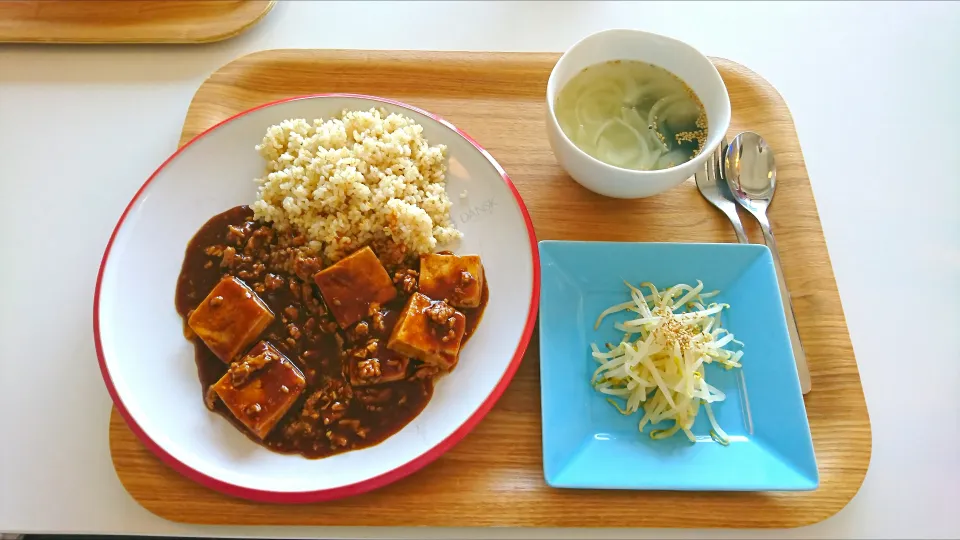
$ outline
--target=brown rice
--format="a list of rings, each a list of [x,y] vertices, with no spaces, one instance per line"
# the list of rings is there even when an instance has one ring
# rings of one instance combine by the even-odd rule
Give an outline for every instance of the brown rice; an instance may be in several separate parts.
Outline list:
[[[325,121],[319,120],[291,119],[270,127],[257,149],[266,161],[267,175],[255,180],[259,185],[258,198],[251,206],[257,218],[272,222],[279,231],[293,227],[306,235],[309,247],[331,263],[364,245],[385,241],[400,245],[412,254],[427,253],[462,236],[453,226],[449,215],[451,204],[445,190],[445,145],[430,146],[422,133],[424,128],[407,117],[376,108],[366,111],[347,111]]]

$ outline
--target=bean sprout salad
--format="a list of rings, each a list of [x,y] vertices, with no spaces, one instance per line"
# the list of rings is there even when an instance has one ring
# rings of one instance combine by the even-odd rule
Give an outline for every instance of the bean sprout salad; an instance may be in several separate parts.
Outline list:
[[[719,291],[703,292],[703,283],[698,281],[696,286],[680,284],[660,290],[647,281],[636,288],[625,281],[632,300],[609,307],[601,313],[595,324],[596,330],[607,315],[625,311],[637,314],[636,318],[613,324],[614,328],[624,333],[622,340],[618,345],[607,343],[605,352],[595,344],[591,344],[593,359],[600,364],[593,373],[591,383],[622,414],[629,415],[643,409],[644,413],[638,427],[641,433],[646,426],[673,420],[673,425],[665,429],[652,430],[649,434],[653,439],[664,439],[682,431],[691,442],[696,442],[692,427],[702,405],[711,426],[711,438],[726,446],[730,441],[716,421],[711,404],[725,400],[725,394],[707,382],[705,368],[706,364],[717,364],[728,370],[741,367],[742,343],[721,325],[722,312],[730,305],[704,302],[717,295]],[[650,290],[649,294],[643,294],[642,287]]]

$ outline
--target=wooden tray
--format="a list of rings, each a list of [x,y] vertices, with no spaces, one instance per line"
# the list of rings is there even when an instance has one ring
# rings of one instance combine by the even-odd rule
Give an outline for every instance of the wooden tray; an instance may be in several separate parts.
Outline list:
[[[257,22],[272,9],[275,0],[22,0],[7,1],[0,1],[0,42],[71,43],[200,43],[217,41],[236,36]]]
[[[772,212],[786,275],[813,378],[813,390],[805,399],[821,475],[821,488],[806,493],[697,493],[569,490],[549,489],[542,472],[538,369],[539,346],[535,337],[512,384],[485,420],[455,448],[417,473],[389,486],[357,497],[320,504],[283,506],[254,503],[228,497],[188,481],[162,464],[141,445],[115,410],[110,423],[110,445],[115,468],[124,487],[147,509],[169,520],[202,524],[309,525],[611,527],[793,527],[821,521],[844,507],[859,489],[872,454],[870,425],[856,364],[811,189],[789,111],[778,93],[758,75],[731,61],[715,59],[733,103],[732,133],[747,129],[759,131],[777,151],[779,188]],[[545,137],[544,98],[546,81],[558,54],[525,54],[279,50],[245,56],[221,68],[200,87],[189,108],[180,144],[217,122],[247,108],[284,97],[321,92],[353,92],[396,98],[439,114],[474,136],[507,170],[528,205],[539,239],[732,242],[736,239],[727,218],[701,198],[692,180],[662,195],[642,200],[613,200],[590,193],[568,178],[556,163]],[[751,237],[760,242],[759,228],[744,217]]]

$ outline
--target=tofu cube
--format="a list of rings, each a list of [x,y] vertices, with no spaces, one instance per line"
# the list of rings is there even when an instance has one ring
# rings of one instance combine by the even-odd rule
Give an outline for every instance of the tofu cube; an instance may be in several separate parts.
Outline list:
[[[370,247],[366,247],[315,274],[314,279],[319,288],[325,302],[341,328],[345,328],[368,316],[371,303],[383,304],[395,298],[397,293],[392,280]]]
[[[480,306],[482,299],[484,272],[479,255],[423,254],[420,258],[420,272],[418,288],[420,292],[434,299],[445,300],[452,306],[463,308],[474,308]]]
[[[265,438],[294,403],[305,388],[305,378],[298,368],[269,342],[261,341],[256,345],[240,360],[232,364],[229,370],[212,388],[236,418],[242,422],[251,432],[261,439]]]
[[[403,309],[388,341],[388,348],[402,355],[411,357],[445,370],[451,370],[457,363],[460,347],[466,329],[466,319],[464,315],[443,302],[433,300],[421,293],[415,293],[410,298]]]
[[[244,283],[235,277],[229,276],[221,280],[194,311],[188,319],[188,325],[202,340],[212,352],[225,362],[229,363],[239,356],[274,320],[274,315],[262,299]]]
[[[398,381],[406,378],[410,360],[384,347],[378,353],[368,358],[351,357],[349,363],[349,375],[351,386],[358,387]]]

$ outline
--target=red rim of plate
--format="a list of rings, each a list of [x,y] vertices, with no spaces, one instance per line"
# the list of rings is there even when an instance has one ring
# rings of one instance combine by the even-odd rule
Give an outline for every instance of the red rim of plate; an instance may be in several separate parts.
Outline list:
[[[437,115],[398,101],[366,95],[342,93],[324,93],[287,98],[260,105],[234,115],[205,130],[183,145],[161,164],[139,189],[123,212],[109,239],[99,268],[94,296],[93,317],[95,347],[103,380],[115,406],[130,428],[142,443],[166,464],[182,475],[200,484],[229,495],[257,501],[276,503],[295,503],[318,502],[356,495],[390,484],[422,468],[450,449],[473,429],[491,409],[510,383],[529,344],[535,325],[540,293],[540,268],[536,237],[531,218],[515,186],[498,162],[469,135]],[[100,295],[104,270],[117,234],[135,203],[147,187],[167,165],[189,146],[224,125],[240,117],[264,108],[292,101],[326,97],[360,98],[390,104],[420,113],[440,123],[457,133],[478,150],[495,168],[515,198],[526,225],[532,255],[533,289],[525,327],[514,356],[497,385],[475,412],[447,438],[414,459],[392,470],[375,477],[348,485],[315,491],[283,492],[246,488],[216,479],[186,465],[169,454],[150,438],[134,420],[120,399],[106,365],[101,341],[99,317]]]

